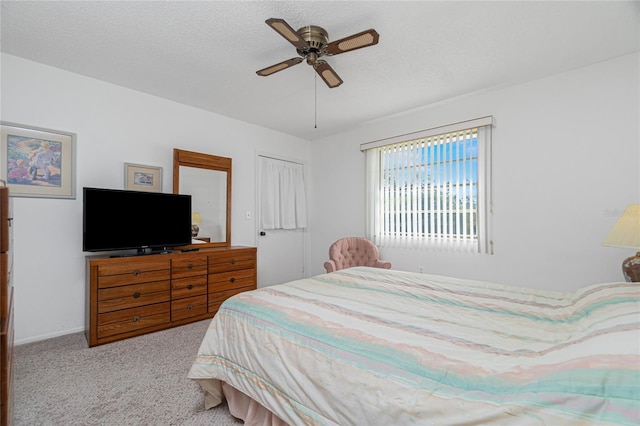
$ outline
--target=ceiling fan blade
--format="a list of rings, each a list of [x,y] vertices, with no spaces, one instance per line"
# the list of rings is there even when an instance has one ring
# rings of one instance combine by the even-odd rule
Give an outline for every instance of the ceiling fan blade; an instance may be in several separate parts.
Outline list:
[[[334,88],[339,86],[344,82],[331,67],[327,62],[322,60],[318,60],[313,66],[318,75],[322,78],[329,88]]]
[[[297,33],[287,22],[282,19],[275,18],[271,18],[264,21],[272,28],[281,35],[298,49],[309,49],[308,43],[297,34]]]
[[[256,72],[260,76],[268,76],[277,72],[293,66],[298,64],[304,60],[300,57],[296,57],[265,68]]]
[[[377,44],[379,40],[379,34],[374,29],[370,29],[361,32],[330,43],[326,47],[326,54],[331,55],[335,55],[370,46]]]

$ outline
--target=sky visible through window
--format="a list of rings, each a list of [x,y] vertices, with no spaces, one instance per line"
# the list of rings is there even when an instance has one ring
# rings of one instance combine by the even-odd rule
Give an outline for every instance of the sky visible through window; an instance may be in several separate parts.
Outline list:
[[[478,145],[477,132],[463,136],[451,135],[422,141],[396,145],[382,154],[383,169],[381,190],[388,201],[383,210],[384,220],[395,233],[403,233],[429,235],[453,234],[474,238],[477,234],[478,178]]]

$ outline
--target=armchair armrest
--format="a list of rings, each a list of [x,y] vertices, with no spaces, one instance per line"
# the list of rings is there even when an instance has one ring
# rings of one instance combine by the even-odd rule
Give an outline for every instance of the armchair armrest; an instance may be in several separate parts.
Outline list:
[[[376,260],[375,267],[387,269],[391,269],[391,262],[388,261]]]
[[[329,260],[324,263],[324,266],[327,272],[328,273],[336,271],[336,265],[334,261],[333,260]]]

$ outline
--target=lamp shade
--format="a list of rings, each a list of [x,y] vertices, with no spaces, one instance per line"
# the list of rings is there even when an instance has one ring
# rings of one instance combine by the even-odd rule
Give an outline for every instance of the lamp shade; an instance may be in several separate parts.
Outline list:
[[[606,246],[632,248],[636,249],[640,248],[640,204],[633,204],[628,206],[604,240],[602,244]]]
[[[196,212],[197,213],[192,213],[192,224],[200,224],[202,223],[202,219],[200,214]]]

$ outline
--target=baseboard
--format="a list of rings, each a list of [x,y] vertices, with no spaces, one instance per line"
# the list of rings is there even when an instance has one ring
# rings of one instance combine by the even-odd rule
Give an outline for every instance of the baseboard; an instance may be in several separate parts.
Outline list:
[[[63,336],[65,335],[72,334],[85,331],[85,327],[79,327],[72,329],[68,329],[48,334],[41,335],[27,338],[23,339],[16,339],[13,346],[19,346],[25,344],[41,341]]]

